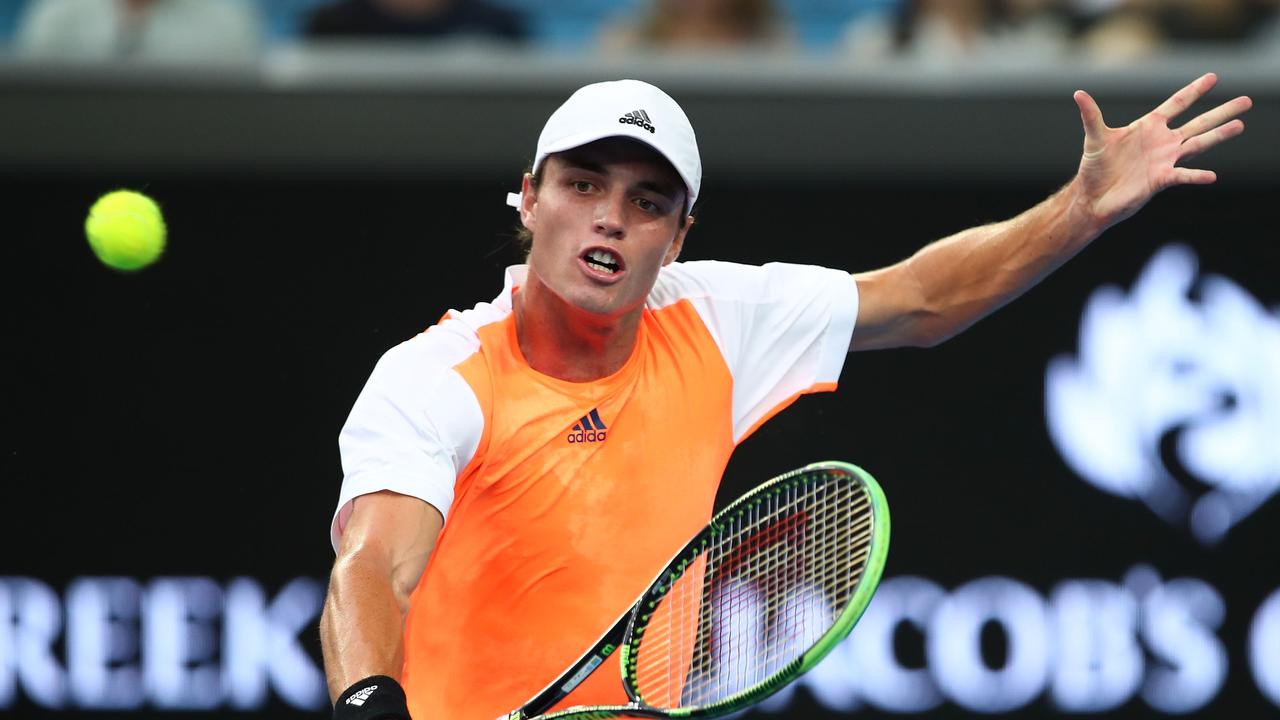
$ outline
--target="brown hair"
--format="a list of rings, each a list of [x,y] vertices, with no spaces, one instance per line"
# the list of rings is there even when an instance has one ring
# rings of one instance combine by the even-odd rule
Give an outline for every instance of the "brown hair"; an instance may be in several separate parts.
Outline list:
[[[515,229],[515,238],[521,251],[526,259],[531,251],[533,238],[532,232],[522,224],[522,220],[517,219],[517,225]],[[530,183],[532,189],[537,190],[541,184],[546,165],[545,163],[538,168],[537,172],[533,172]],[[524,174],[528,174],[532,172],[532,166],[527,166]]]

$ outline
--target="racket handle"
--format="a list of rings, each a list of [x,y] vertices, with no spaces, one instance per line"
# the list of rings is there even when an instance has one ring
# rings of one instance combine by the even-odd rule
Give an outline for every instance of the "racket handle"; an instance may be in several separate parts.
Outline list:
[[[520,708],[500,717],[496,720],[523,720],[546,713],[552,706],[568,695],[612,655],[623,642],[629,622],[635,610],[634,606],[627,610],[605,634],[575,663],[563,674]]]

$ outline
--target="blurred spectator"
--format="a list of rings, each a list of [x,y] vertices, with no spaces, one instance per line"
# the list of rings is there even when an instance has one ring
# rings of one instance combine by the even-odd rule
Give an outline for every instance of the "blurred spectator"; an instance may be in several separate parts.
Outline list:
[[[1176,46],[1215,44],[1226,46],[1241,45],[1255,37],[1265,25],[1266,18],[1275,13],[1275,0],[1074,0],[1081,28],[1079,44],[1084,56],[1101,63],[1115,65],[1151,56]]]
[[[1166,40],[1157,20],[1152,4],[1144,0],[1113,0],[1107,3],[1100,3],[1096,0],[1076,0],[1077,21],[1081,28],[1078,40],[1079,49],[1084,57],[1098,64],[1108,66],[1120,66],[1155,54],[1164,48]]]
[[[1261,18],[1255,14],[1259,10],[1258,3],[1247,0],[1167,0],[1157,3],[1152,0],[1144,0],[1143,4],[1149,7],[1166,38],[1174,42],[1237,42],[1246,38],[1250,31]]]
[[[1070,25],[1061,0],[904,0],[895,17],[869,16],[857,19],[846,32],[846,42],[854,59],[869,60],[893,56],[920,63],[948,66],[958,61],[1002,59],[1020,61],[1058,57],[1068,52],[1070,44]]]
[[[339,0],[312,10],[307,20],[305,35],[312,38],[396,37],[409,38],[478,37],[513,42],[526,40],[525,18],[514,10],[495,6],[481,0]]]
[[[993,16],[992,4],[984,0],[909,0],[896,37],[900,52],[921,57],[927,56],[940,57],[945,60],[978,54]]]
[[[19,55],[42,59],[101,60],[117,58],[136,58],[184,62],[202,62],[236,60],[254,57],[264,42],[264,33],[256,6],[247,0],[31,0],[16,27],[14,45]]]
[[[1173,48],[1193,44],[1243,45],[1252,41],[1261,42],[1280,2],[1273,0],[905,0],[895,18],[871,14],[858,18],[845,33],[850,55],[860,61],[895,57],[945,67],[962,60],[1003,61],[1007,64],[1051,60],[1073,54],[1098,65],[1117,66],[1153,56]]]
[[[790,44],[790,34],[771,0],[654,0],[644,15],[625,19],[606,28],[601,32],[600,47],[611,51],[641,49],[696,50],[784,48]]]

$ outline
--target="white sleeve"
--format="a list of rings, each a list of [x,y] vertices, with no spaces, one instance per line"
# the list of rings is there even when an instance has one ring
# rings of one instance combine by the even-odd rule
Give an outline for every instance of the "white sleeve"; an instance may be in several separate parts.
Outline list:
[[[483,413],[472,389],[450,365],[443,361],[431,331],[392,348],[379,361],[353,407],[338,439],[344,476],[338,506],[331,523],[331,540],[335,549],[352,509],[352,501],[360,495],[386,490],[417,497],[437,508],[447,518],[457,477],[473,457],[483,431]]]
[[[858,311],[857,285],[848,272],[815,266],[775,263],[759,266],[720,262],[691,262],[668,265],[660,295],[688,298],[693,304],[716,340],[733,376],[734,441],[739,443],[758,426],[803,393],[834,388],[846,358]]]

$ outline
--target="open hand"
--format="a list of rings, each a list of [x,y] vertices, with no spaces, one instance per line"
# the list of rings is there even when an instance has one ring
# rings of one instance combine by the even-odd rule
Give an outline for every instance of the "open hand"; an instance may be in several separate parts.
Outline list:
[[[1074,94],[1085,130],[1084,150],[1077,177],[1091,212],[1104,228],[1133,214],[1158,192],[1173,185],[1214,183],[1216,176],[1213,171],[1181,167],[1176,164],[1242,133],[1245,125],[1237,116],[1251,108],[1253,103],[1248,96],[1240,96],[1205,112],[1178,128],[1170,128],[1170,122],[1189,108],[1217,83],[1217,75],[1209,72],[1181,89],[1154,110],[1125,127],[1108,128],[1096,101],[1082,89]]]

